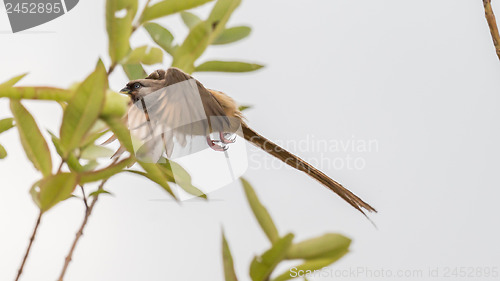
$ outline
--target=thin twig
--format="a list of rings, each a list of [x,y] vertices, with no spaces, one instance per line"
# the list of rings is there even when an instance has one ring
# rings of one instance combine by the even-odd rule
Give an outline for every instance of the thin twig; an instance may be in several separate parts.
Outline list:
[[[17,277],[16,277],[15,281],[17,281],[19,280],[21,275],[22,275],[23,269],[29,255],[31,248],[36,236],[38,228],[39,227],[42,215],[42,213],[41,211],[37,219],[29,244],[27,249],[20,267],[18,271]]]
[[[108,69],[107,73],[108,77],[114,70],[116,66],[116,63],[112,63],[114,64],[110,65],[109,69]]]
[[[85,214],[84,219],[78,231],[68,254],[66,258],[65,257],[65,262],[62,270],[58,279],[58,281],[62,281],[67,270],[70,262],[71,262],[74,251],[76,248],[76,246],[83,234],[83,231],[86,225],[95,205],[97,202],[99,194],[96,194],[93,200],[90,205],[86,210]],[[107,179],[103,180],[99,186],[99,190],[102,190],[105,183],[106,183]]]
[[[484,9],[485,11],[485,15],[490,31],[492,38],[496,50],[496,54],[500,60],[500,37],[494,13],[491,6],[491,0],[483,0]]]
[[[84,190],[83,185],[80,185],[81,190],[83,198],[83,201],[86,208],[86,212],[88,211],[89,207],[86,195]]]
[[[151,1],[152,0],[147,0],[147,1],[136,23],[132,25],[132,33],[133,33],[140,27],[142,19],[144,15],[144,11],[146,10],[149,5]]]
[[[77,233],[67,256],[65,259],[65,262],[62,270],[58,279],[58,281],[63,281],[63,279],[66,273],[70,263],[72,259],[73,254],[80,239],[83,235],[83,232],[87,224],[89,218],[97,202],[99,197],[99,193],[97,193],[91,203],[86,210],[85,214],[84,219]],[[98,192],[99,191],[103,190],[105,183],[110,179],[108,178],[102,181],[98,188]],[[115,164],[118,160],[118,158],[116,158],[111,165]]]

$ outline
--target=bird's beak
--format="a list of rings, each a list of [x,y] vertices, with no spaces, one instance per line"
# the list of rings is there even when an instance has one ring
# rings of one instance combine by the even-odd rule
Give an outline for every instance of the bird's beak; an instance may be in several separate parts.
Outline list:
[[[131,94],[131,90],[128,88],[126,87],[122,89],[121,88],[120,93],[129,95]]]

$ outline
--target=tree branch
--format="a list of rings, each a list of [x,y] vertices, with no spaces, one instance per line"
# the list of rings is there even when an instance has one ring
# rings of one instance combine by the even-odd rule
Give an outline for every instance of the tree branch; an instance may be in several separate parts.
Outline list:
[[[84,219],[76,235],[69,252],[66,258],[65,257],[65,262],[62,270],[58,279],[58,281],[63,281],[63,279],[66,273],[70,263],[72,259],[73,254],[80,239],[83,235],[83,232],[87,224],[89,218],[93,211],[94,207],[98,200],[99,194],[96,194],[92,202],[88,208],[86,208]],[[109,179],[104,179],[99,186],[98,190],[102,190],[104,185],[107,181]]]
[[[490,31],[492,38],[496,50],[496,54],[500,60],[500,37],[494,13],[493,12],[491,5],[491,0],[483,0],[484,9],[485,11],[485,15]]]
[[[42,215],[42,213],[41,211],[37,219],[29,244],[27,249],[20,267],[18,271],[17,277],[16,277],[15,281],[17,281],[21,278],[20,277],[22,274],[24,266],[30,253],[31,248],[36,236],[38,228],[40,224]]]
[[[70,263],[72,259],[73,254],[79,241],[83,235],[83,232],[87,224],[89,218],[99,198],[99,193],[97,193],[91,203],[86,210],[85,214],[84,219],[77,233],[67,256],[62,270],[58,279],[58,281],[62,281],[66,273]],[[98,188],[99,191],[103,190],[104,185],[108,181],[110,176],[102,181]],[[110,166],[114,164],[118,161],[117,157]],[[83,191],[83,186],[82,189]]]

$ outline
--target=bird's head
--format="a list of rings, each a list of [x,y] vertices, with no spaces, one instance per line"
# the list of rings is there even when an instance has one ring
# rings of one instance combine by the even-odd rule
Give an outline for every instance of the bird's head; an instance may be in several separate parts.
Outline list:
[[[164,78],[165,78],[165,70],[157,70],[152,73],[147,77],[143,79],[139,79],[128,82],[124,88],[120,90],[120,93],[130,95],[133,100],[143,97],[158,90],[162,88],[165,84]]]
[[[133,80],[127,83],[125,88],[124,88],[119,92],[125,94],[130,95],[133,100],[136,100],[147,95],[159,90],[164,87],[192,78],[191,76],[176,68],[169,68],[167,71],[163,70],[157,70],[153,72],[148,76],[146,78],[142,79]]]

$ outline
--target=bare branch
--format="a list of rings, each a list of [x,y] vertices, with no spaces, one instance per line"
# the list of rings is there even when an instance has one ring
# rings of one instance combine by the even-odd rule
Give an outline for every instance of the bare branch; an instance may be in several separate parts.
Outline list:
[[[500,60],[500,37],[494,13],[491,6],[491,0],[483,0],[483,3],[485,11],[485,15],[490,31],[492,38],[496,50],[496,54]]]
[[[36,236],[38,228],[40,224],[42,215],[42,213],[41,211],[37,219],[29,244],[27,249],[20,267],[18,271],[17,277],[16,277],[15,281],[17,281],[21,278],[20,277],[22,274],[24,266],[30,253],[31,248]]]

